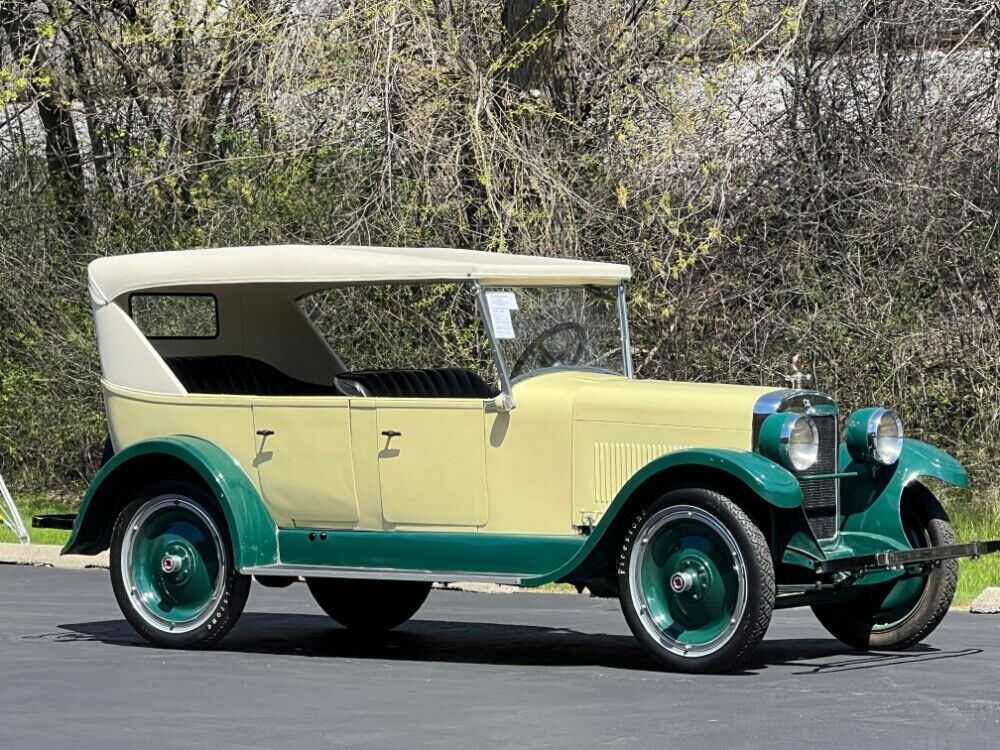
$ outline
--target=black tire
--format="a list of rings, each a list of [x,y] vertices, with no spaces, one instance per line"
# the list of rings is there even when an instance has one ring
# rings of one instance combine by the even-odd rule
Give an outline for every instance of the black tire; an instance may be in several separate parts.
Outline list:
[[[856,598],[833,604],[812,605],[813,612],[830,634],[847,645],[858,650],[901,650],[909,648],[922,641],[936,629],[947,613],[955,593],[958,577],[958,561],[953,559],[942,561],[924,578],[922,590],[909,612],[887,611],[884,605],[896,582],[871,586]],[[949,545],[956,543],[956,535],[940,502],[927,489],[915,488],[910,496],[904,496],[903,526],[912,547]]]
[[[758,526],[732,501],[718,492],[697,488],[671,490],[636,515],[623,536],[617,561],[619,600],[632,633],[658,663],[674,671],[700,673],[732,671],[743,664],[764,637],[771,620],[775,597],[774,569],[767,541]],[[686,558],[700,547],[717,550],[707,569]],[[674,589],[678,577],[688,589]],[[703,610],[714,600],[720,606]],[[700,592],[702,600],[690,606]],[[722,629],[709,640],[714,628]],[[638,575],[652,569],[653,575]],[[689,566],[681,570],[671,566]],[[707,547],[702,543],[714,539]]]
[[[233,564],[232,546],[225,520],[213,497],[199,485],[183,480],[166,480],[149,485],[121,511],[112,530],[110,568],[113,591],[123,615],[140,636],[156,646],[180,649],[208,648],[225,636],[241,615],[249,594],[251,578],[238,572]],[[193,539],[190,548],[202,563],[200,569],[195,562],[198,588],[212,588],[203,602],[183,603],[198,612],[190,620],[174,623],[169,619],[182,610],[181,601],[195,589],[195,574],[182,581],[179,577],[185,571],[179,564],[172,579],[163,562],[159,573],[151,562],[161,551],[186,541],[171,535],[169,545],[162,545],[166,535],[156,536],[155,522],[166,523],[161,516],[166,513],[183,514],[172,522],[196,529],[187,532]],[[140,585],[162,597],[144,599],[138,591]],[[197,524],[209,533],[198,534]],[[162,604],[163,608],[156,610],[155,602]],[[142,554],[146,548],[150,551],[149,557]],[[213,561],[205,562],[213,554]],[[186,559],[182,548],[181,559]]]
[[[331,618],[348,629],[362,631],[385,631],[403,624],[417,612],[428,596],[431,586],[431,582],[393,581],[383,581],[335,578],[309,578],[306,583],[316,602]]]

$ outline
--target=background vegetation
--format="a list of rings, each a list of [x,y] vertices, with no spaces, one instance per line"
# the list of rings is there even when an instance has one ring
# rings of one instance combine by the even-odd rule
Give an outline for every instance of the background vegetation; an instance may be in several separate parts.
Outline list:
[[[198,246],[284,242],[438,245],[630,262],[636,275],[630,290],[636,365],[641,377],[781,384],[790,353],[802,351],[819,387],[836,393],[847,410],[874,402],[897,405],[912,432],[960,454],[985,489],[1000,451],[1000,239],[997,235],[1000,180],[1000,11],[994,2],[697,0],[301,0],[0,0],[0,470],[16,490],[76,495],[95,469],[105,431],[96,381],[98,366],[84,277],[87,261],[106,254]]]

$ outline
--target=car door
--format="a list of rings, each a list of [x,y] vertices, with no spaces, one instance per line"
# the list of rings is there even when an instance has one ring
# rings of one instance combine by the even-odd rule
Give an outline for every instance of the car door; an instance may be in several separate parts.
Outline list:
[[[381,398],[352,398],[352,425],[358,430],[364,430],[368,449],[358,468],[358,476],[363,474],[367,465],[377,471],[382,514],[385,523],[393,526],[472,527],[485,525],[488,519],[483,413],[485,404],[482,398]]]
[[[345,397],[279,397],[257,398],[253,400],[254,427],[256,432],[256,453],[254,462],[264,500],[280,526],[332,528],[356,526],[359,519],[358,500],[354,482],[349,399]]]

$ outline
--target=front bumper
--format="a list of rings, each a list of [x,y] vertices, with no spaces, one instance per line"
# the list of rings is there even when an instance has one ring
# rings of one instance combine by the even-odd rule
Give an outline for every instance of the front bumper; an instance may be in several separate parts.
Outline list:
[[[969,543],[904,550],[886,550],[870,554],[816,561],[814,565],[815,572],[820,575],[847,574],[851,577],[857,577],[873,571],[890,570],[899,570],[912,566],[923,566],[944,560],[967,557],[976,558],[986,554],[1000,552],[1000,539],[990,541],[974,541]]]

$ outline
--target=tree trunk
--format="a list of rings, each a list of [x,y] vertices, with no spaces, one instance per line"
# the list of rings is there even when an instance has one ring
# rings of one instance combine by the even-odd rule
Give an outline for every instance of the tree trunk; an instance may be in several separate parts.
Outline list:
[[[65,211],[65,217],[79,232],[86,231],[86,217],[83,207],[85,196],[85,186],[82,156],[70,109],[58,93],[54,73],[48,70],[52,84],[44,90],[39,90],[32,74],[27,76],[26,94],[35,101],[45,137],[46,160],[50,183]],[[38,34],[30,14],[30,4],[0,0],[0,22],[14,58],[22,59],[35,57],[33,48],[39,44]],[[43,57],[39,55],[40,67],[45,68]]]
[[[502,12],[502,21],[505,33],[503,55],[506,62],[505,69],[507,81],[517,89],[530,92],[536,91],[547,96],[556,110],[563,113],[569,110],[572,100],[565,40],[568,0],[505,0]]]

